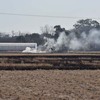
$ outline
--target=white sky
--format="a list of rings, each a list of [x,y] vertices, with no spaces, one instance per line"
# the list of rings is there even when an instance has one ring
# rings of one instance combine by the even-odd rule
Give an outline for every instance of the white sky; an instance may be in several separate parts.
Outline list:
[[[15,13],[24,14],[41,15],[59,16],[79,17],[93,17],[100,18],[100,10],[99,12],[100,6],[100,0],[0,0],[0,13]],[[75,24],[78,19],[53,18],[46,18],[22,16],[18,16],[4,15],[0,15],[0,32],[11,32],[12,30],[16,31],[27,32],[40,32],[40,27],[42,27],[46,25],[54,26],[56,25],[60,25],[65,28],[68,29],[72,28],[73,24]],[[100,20],[98,20],[99,21],[100,23]]]

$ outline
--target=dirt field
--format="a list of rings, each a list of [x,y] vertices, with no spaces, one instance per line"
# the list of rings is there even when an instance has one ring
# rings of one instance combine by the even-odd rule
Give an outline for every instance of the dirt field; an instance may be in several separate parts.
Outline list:
[[[0,100],[100,100],[100,70],[72,70],[74,71],[68,70],[35,70],[31,71],[0,71]]]

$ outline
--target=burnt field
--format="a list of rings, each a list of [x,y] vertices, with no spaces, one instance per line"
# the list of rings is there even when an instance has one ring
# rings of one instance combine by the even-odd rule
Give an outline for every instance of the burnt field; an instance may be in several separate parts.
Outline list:
[[[100,52],[87,52],[79,53],[81,52],[77,53],[78,52],[74,53],[73,52],[71,53],[65,53],[59,54],[57,53],[53,54],[55,53],[47,54],[48,53],[40,54],[33,54],[17,53],[7,53],[3,54],[5,53],[0,54],[0,70],[26,70],[43,69],[69,69],[73,70],[80,69],[100,69]]]

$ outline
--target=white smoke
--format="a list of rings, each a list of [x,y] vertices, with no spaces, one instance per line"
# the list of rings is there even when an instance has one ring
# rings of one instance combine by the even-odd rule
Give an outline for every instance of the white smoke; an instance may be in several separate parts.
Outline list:
[[[91,30],[88,37],[88,41],[91,43],[94,43],[98,45],[100,44],[100,31],[98,31],[94,29],[95,30]]]
[[[63,47],[66,47],[67,49],[68,43],[68,38],[65,33],[66,32],[62,32],[58,38],[55,44],[54,45],[56,51],[63,49]]]
[[[53,51],[51,52],[63,51],[61,52],[65,51],[69,51],[72,50],[70,51],[74,50],[72,51],[76,50],[80,50],[85,51],[92,50],[96,51],[94,50],[100,50],[100,31],[95,29],[92,29],[92,31],[91,29],[87,35],[85,32],[81,33],[79,39],[74,32],[69,34],[70,35],[66,35],[65,32],[60,33],[60,34],[57,40],[56,41],[53,39],[47,39],[47,41],[44,46],[46,46],[46,49],[44,49],[50,52]]]
[[[56,43],[54,39],[51,39],[47,38],[46,41],[47,41],[44,45],[45,49],[44,50],[48,52],[51,52],[51,50],[54,46],[55,42]]]
[[[43,44],[45,45],[39,46],[38,47],[34,49],[34,48],[27,47],[23,52],[36,53],[56,52],[63,52],[67,51],[66,52],[71,50],[72,51],[77,51],[75,50],[80,51],[80,50],[83,51],[93,51],[100,50],[100,31],[95,29],[91,29],[93,30],[90,30],[88,34],[84,32],[80,33],[80,37],[77,37],[75,33],[73,32],[68,35],[67,36],[65,32],[60,33],[60,34],[57,40],[56,40],[53,38],[43,38],[47,41]]]
[[[82,48],[82,44],[81,43],[77,38],[73,38],[70,42],[69,47],[70,50],[78,50]]]
[[[27,48],[21,52],[25,53],[37,53],[37,50],[29,47],[25,47]]]
[[[65,34],[65,32],[62,32],[58,38],[57,40],[47,38],[47,41],[44,45],[44,47],[47,49],[44,49],[48,52],[52,52],[53,51],[54,52],[59,51],[63,49],[63,47],[67,48],[68,44],[68,38]]]

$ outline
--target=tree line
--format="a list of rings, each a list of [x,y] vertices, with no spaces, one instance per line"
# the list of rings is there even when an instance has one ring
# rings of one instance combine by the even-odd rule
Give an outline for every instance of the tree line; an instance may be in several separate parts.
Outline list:
[[[78,39],[79,38],[80,38],[82,32],[84,32],[88,35],[90,30],[94,29],[99,30],[100,30],[100,23],[98,21],[90,19],[80,19],[82,20],[78,20],[73,26],[73,29],[67,30],[66,29],[61,27],[60,25],[56,25],[53,27],[51,27],[47,25],[46,26],[41,28],[42,33],[41,34],[39,33],[32,33],[30,34],[26,33],[20,34],[17,36],[15,35],[11,36],[7,35],[9,34],[3,35],[3,33],[0,33],[0,40],[1,44],[3,42],[8,42],[21,43],[19,42],[24,43],[28,43],[33,42],[39,44],[37,45],[41,45],[44,44],[45,40],[45,38],[52,38],[56,40],[58,39],[59,35],[63,32],[65,32],[66,35],[68,35],[73,32],[74,32]]]

